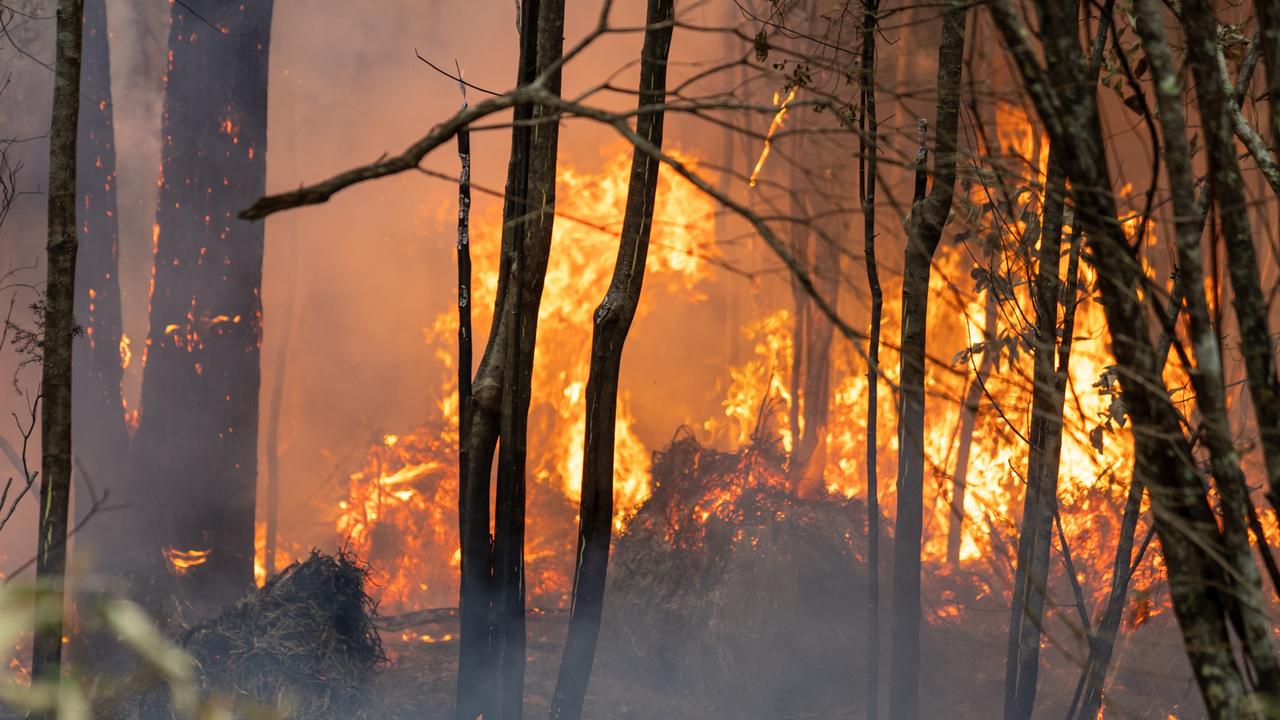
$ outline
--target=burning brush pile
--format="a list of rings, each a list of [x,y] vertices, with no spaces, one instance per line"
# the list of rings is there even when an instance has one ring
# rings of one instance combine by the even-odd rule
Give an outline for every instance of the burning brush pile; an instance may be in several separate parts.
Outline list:
[[[654,455],[653,492],[616,544],[611,567],[602,663],[613,673],[631,676],[656,691],[677,692],[728,707],[740,704],[776,718],[786,708],[813,704],[813,688],[825,688],[820,704],[849,707],[859,687],[851,680],[864,675],[861,654],[855,651],[852,639],[863,637],[866,584],[864,549],[865,506],[859,501],[833,497],[815,500],[798,499],[791,488],[782,451],[774,444],[760,440],[729,454],[704,447],[689,433],[682,431],[667,449]]]

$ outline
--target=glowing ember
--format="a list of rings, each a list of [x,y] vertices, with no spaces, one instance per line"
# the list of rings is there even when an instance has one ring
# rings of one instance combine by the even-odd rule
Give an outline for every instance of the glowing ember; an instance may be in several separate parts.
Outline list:
[[[168,548],[162,551],[164,556],[178,575],[184,575],[195,567],[205,564],[208,560],[212,553],[212,549],[196,550],[183,550]]]

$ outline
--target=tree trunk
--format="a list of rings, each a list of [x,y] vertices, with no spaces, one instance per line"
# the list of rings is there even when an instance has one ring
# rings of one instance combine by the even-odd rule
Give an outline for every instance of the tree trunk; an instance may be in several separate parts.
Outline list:
[[[82,0],[59,0],[56,11],[56,48],[49,162],[47,271],[41,350],[42,373],[40,513],[36,571],[39,590],[32,651],[32,682],[56,684],[60,683],[68,511],[72,468],[72,353],[75,324],[74,309],[76,257],[77,129],[80,101]]]
[[[859,142],[859,188],[861,208],[864,216],[864,258],[871,301],[867,359],[868,368],[866,447],[867,499],[867,571],[868,583],[866,631],[868,638],[867,645],[866,716],[868,720],[877,720],[879,711],[880,669],[880,515],[878,496],[878,445],[877,441],[879,368],[878,361],[883,305],[883,294],[879,280],[876,254],[875,210],[878,154],[877,144],[878,128],[875,85],[878,0],[864,0],[861,32]]]
[[[1213,4],[1204,0],[1190,0],[1182,5],[1182,23],[1187,42],[1188,60],[1195,78],[1201,119],[1205,127],[1205,146],[1209,156],[1211,192],[1220,214],[1224,242],[1227,250],[1234,303],[1241,339],[1241,349],[1268,477],[1268,493],[1273,505],[1280,508],[1280,383],[1277,379],[1271,335],[1268,325],[1268,304],[1262,290],[1255,248],[1247,210],[1249,206],[1236,152],[1230,104],[1217,63],[1218,33]]]
[[[924,439],[924,398],[926,327],[931,260],[952,207],[957,159],[957,134],[961,68],[963,62],[967,5],[950,2],[943,15],[938,61],[934,183],[929,195],[913,203],[907,229],[902,298],[899,436],[899,457],[894,554],[892,644],[889,715],[896,720],[916,720],[919,716],[921,594],[920,590],[920,557],[922,538]]]
[[[499,675],[500,719],[521,720],[523,713],[523,688],[525,661],[525,627],[524,536],[525,530],[527,419],[530,403],[538,314],[551,243],[554,217],[559,119],[559,111],[543,106],[534,106],[530,131],[526,192],[517,210],[518,220],[512,227],[514,256],[509,267],[514,291],[509,297],[511,322],[508,326],[508,354],[499,423],[500,439],[494,521],[494,567],[496,628],[491,640]],[[536,40],[538,74],[559,61],[563,47],[564,0],[539,0]],[[560,82],[558,69],[547,86],[558,95]]]
[[[1059,270],[1064,206],[1065,178],[1062,172],[1059,146],[1051,146],[1046,177],[1037,274],[1033,290],[1036,315],[1033,354],[1033,393],[1027,478],[1012,600],[1006,671],[1004,720],[1028,720],[1032,717],[1038,676],[1038,662],[1049,574],[1051,537],[1057,503],[1056,498],[1061,442],[1064,395],[1057,391],[1056,372],[1067,372],[1065,366],[1055,369],[1058,332]]]
[[[1129,250],[1112,195],[1097,106],[1091,87],[1078,83],[1084,72],[1074,17],[1064,15],[1059,4],[1043,0],[1038,5],[1047,66],[1041,69],[1028,42],[1030,35],[1008,0],[991,0],[991,13],[1052,141],[1064,147],[1063,159],[1076,203],[1077,217],[1087,236],[1109,327],[1125,404],[1135,428],[1135,480],[1149,487],[1155,523],[1167,565],[1171,593],[1188,655],[1211,718],[1233,718],[1245,695],[1243,678],[1232,656],[1224,603],[1217,590],[1226,579],[1216,558],[1226,554],[1216,522],[1205,496],[1177,413],[1164,389],[1143,306],[1136,293],[1142,286],[1141,270]]]
[[[142,395],[142,415],[134,446],[134,493],[128,499],[142,510],[139,520],[154,533],[147,561],[158,561],[160,552],[208,553],[187,569],[175,568],[181,596],[201,613],[212,612],[244,595],[253,585],[261,327],[261,288],[264,226],[237,219],[235,214],[265,192],[268,56],[272,1],[248,3],[207,0],[196,10],[183,3],[172,5],[162,135],[162,173],[153,243],[155,252]]]
[[[635,148],[617,259],[610,287],[592,319],[594,327],[590,370],[586,392],[586,425],[577,558],[568,635],[550,711],[552,720],[576,720],[581,717],[600,627],[613,522],[614,439],[618,384],[623,347],[639,302],[651,231],[660,160],[646,152]],[[649,0],[641,62],[639,107],[662,105],[666,98],[666,73],[674,20],[674,0]],[[662,147],[664,115],[661,110],[637,115],[636,133],[657,148]]]

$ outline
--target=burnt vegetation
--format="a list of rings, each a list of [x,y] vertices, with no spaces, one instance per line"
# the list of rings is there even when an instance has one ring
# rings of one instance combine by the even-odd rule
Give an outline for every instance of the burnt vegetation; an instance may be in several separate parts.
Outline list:
[[[221,0],[0,0],[0,370],[11,380],[0,437],[0,645],[9,655],[2,716],[50,718],[601,718],[1216,720],[1280,718],[1280,341],[1280,0],[1041,0],[609,2],[286,4]]]

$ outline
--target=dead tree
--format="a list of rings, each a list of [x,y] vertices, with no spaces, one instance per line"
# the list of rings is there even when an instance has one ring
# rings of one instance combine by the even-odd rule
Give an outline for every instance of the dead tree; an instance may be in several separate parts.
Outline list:
[[[72,466],[72,358],[75,329],[74,305],[77,240],[76,235],[77,122],[80,101],[82,25],[84,9],[82,0],[60,0],[56,9],[56,48],[49,162],[47,271],[40,347],[42,374],[40,513],[36,570],[39,589],[32,652],[32,683],[58,684],[61,676],[65,573]]]
[[[579,531],[569,629],[550,712],[551,720],[575,720],[580,718],[595,653],[602,615],[613,518],[614,443],[618,385],[623,347],[639,303],[651,232],[660,162],[653,154],[635,148],[617,258],[609,289],[593,316],[593,337],[589,375],[586,391],[586,424]],[[665,103],[667,66],[674,21],[674,0],[649,0],[641,59],[639,106],[642,110]],[[657,148],[662,147],[664,115],[661,109],[639,113],[636,122],[636,133]]]
[[[899,437],[897,516],[895,526],[889,714],[896,720],[914,720],[919,717],[920,647],[921,600],[920,586],[924,469],[924,401],[926,326],[931,262],[952,208],[957,164],[957,139],[961,68],[963,63],[967,5],[950,1],[943,14],[938,63],[933,182],[930,193],[923,194],[923,174],[917,182],[917,196],[908,218],[902,296]]]
[[[458,716],[470,719],[480,715],[511,720],[521,718],[525,653],[523,543],[524,539],[526,432],[538,313],[549,254],[555,204],[555,184],[559,110],[547,105],[515,104],[515,122],[503,213],[504,220],[498,289],[490,338],[472,384],[469,432],[460,440],[468,457],[467,476],[463,479],[462,538],[461,636]],[[564,13],[563,0],[529,0],[521,4],[521,48],[517,83],[524,87],[538,80],[548,93],[559,95]],[[498,464],[492,541],[488,537],[489,485],[496,447]]]
[[[876,41],[879,0],[864,0],[860,42],[859,95],[859,194],[863,215],[864,253],[869,292],[871,298],[867,356],[868,372],[866,442],[867,504],[867,570],[868,584],[866,632],[868,636],[867,651],[867,719],[874,720],[878,718],[880,679],[880,513],[878,497],[878,451],[877,438],[879,367],[878,362],[883,300],[876,258],[875,212],[878,152],[878,122],[875,87],[876,57]]]
[[[1135,479],[1150,488],[1156,530],[1163,547],[1174,604],[1188,655],[1211,718],[1236,717],[1245,696],[1245,682],[1232,654],[1226,604],[1219,591],[1229,582],[1217,559],[1227,553],[1207,500],[1179,419],[1159,376],[1145,309],[1136,292],[1143,287],[1142,271],[1133,254],[1119,220],[1111,186],[1098,110],[1091,85],[1079,83],[1086,71],[1076,32],[1077,18],[1060,4],[1046,0],[1037,3],[1039,35],[1046,55],[1043,67],[1029,43],[1033,36],[1008,0],[993,0],[988,7],[1050,139],[1063,147],[1063,160],[1077,211],[1097,274],[1125,404],[1134,425],[1135,449]]]
[[[236,211],[264,192],[266,173],[267,68],[272,1],[245,3],[223,0],[206,0],[198,4],[178,3],[171,7],[168,68],[162,127],[162,174],[153,243],[155,254],[140,420],[134,439],[132,493],[124,499],[141,510],[136,520],[146,536],[144,567],[150,569],[164,551],[207,552],[203,563],[185,569],[177,579],[184,598],[206,611],[233,601],[253,587],[254,535],[259,408],[263,226],[238,220]]]

